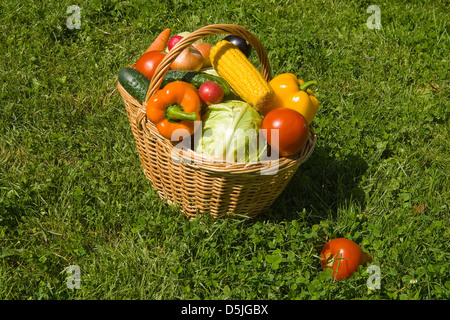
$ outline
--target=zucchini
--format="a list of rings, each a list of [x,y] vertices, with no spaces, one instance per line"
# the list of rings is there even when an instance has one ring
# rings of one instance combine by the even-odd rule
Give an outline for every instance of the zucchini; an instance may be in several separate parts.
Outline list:
[[[142,104],[145,100],[150,84],[150,80],[140,72],[133,68],[128,67],[124,67],[119,71],[118,80],[122,86],[128,93]]]
[[[229,96],[231,92],[231,89],[228,83],[221,77],[199,71],[187,70],[171,70],[167,71],[163,80],[161,84],[161,89],[166,85],[171,82],[178,81],[182,81],[190,83],[194,85],[198,90],[202,84],[207,81],[212,81],[218,83],[222,88],[224,92],[225,97]]]

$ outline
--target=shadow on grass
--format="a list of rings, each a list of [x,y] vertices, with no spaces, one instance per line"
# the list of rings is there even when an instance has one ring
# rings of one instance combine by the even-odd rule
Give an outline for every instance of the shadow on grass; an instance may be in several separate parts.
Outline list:
[[[302,164],[289,183],[284,191],[268,210],[259,217],[264,220],[268,219],[272,221],[278,221],[298,219],[300,215],[306,215],[306,218],[313,223],[317,223],[324,219],[336,217],[338,209],[342,207],[356,206],[363,210],[365,206],[365,195],[363,190],[358,186],[361,179],[368,167],[367,162],[359,156],[349,155],[342,159],[338,159],[332,156],[329,148],[316,146],[316,148],[308,161]]]

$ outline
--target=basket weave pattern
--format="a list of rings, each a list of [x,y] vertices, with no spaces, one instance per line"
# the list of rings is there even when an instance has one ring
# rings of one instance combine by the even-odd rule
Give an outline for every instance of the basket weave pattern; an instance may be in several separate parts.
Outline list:
[[[141,163],[146,177],[158,192],[159,196],[169,204],[177,205],[188,217],[207,213],[217,217],[229,215],[252,218],[257,216],[269,207],[282,192],[300,165],[306,161],[314,150],[316,135],[310,125],[310,136],[306,146],[302,152],[292,157],[256,163],[231,163],[224,160],[208,159],[190,150],[176,148],[176,144],[161,136],[156,128],[145,116],[146,103],[159,88],[162,81],[171,64],[182,51],[198,40],[210,35],[219,34],[228,34],[237,35],[247,40],[258,55],[261,73],[267,81],[271,81],[271,73],[269,61],[265,49],[255,35],[240,26],[231,24],[217,24],[203,27],[191,33],[180,41],[165,57],[156,70],[149,87],[145,101],[141,104],[135,99],[118,83],[118,89],[123,99]],[[262,170],[275,170],[273,174],[262,174]]]

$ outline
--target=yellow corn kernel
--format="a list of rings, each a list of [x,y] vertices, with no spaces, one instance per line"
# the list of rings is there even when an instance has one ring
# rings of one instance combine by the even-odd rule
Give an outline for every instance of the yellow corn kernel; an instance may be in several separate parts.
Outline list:
[[[273,90],[258,70],[234,44],[223,39],[213,47],[210,52],[210,58],[212,66],[219,75],[228,82],[231,87],[243,100],[247,102],[264,115],[270,110],[274,94]]]

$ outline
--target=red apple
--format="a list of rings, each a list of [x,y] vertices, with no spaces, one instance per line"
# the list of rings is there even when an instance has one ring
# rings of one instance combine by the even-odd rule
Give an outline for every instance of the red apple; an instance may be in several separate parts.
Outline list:
[[[211,104],[215,104],[219,103],[223,100],[224,96],[224,92],[222,87],[217,83],[213,81],[205,81],[199,88],[199,95],[203,103],[207,104],[207,105]]]
[[[179,35],[175,36],[173,36],[169,41],[167,47],[167,49],[170,51],[182,38],[183,40],[183,37]]]

